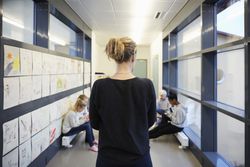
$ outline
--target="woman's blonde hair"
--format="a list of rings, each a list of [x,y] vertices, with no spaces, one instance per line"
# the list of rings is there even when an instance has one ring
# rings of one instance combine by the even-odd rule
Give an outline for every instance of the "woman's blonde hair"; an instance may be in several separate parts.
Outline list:
[[[82,99],[78,98],[74,106],[74,111],[77,111],[78,107],[83,108],[87,105]]]
[[[130,57],[135,55],[136,53],[136,43],[131,39],[127,37],[122,37],[124,38],[111,38],[107,44],[105,49],[106,55],[107,53],[108,58],[110,58],[114,59],[117,63],[121,64],[121,63],[129,61]]]

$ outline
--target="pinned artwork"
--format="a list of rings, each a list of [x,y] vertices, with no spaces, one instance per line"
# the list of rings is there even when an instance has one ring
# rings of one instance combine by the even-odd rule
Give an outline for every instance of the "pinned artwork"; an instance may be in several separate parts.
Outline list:
[[[32,85],[32,78],[31,76],[27,76],[25,77],[20,77],[20,88],[19,103],[20,104],[31,101],[32,97],[32,93],[34,92],[31,91]]]
[[[20,117],[19,118],[19,143],[21,144],[26,141],[31,137],[31,113],[29,113],[24,115]]]
[[[91,70],[91,67],[89,62],[85,62],[84,65],[84,73],[86,74],[90,74]]]
[[[62,119],[57,119],[59,120],[56,120],[50,124],[50,144],[52,144],[61,134]]]
[[[32,51],[26,49],[22,49],[21,47],[20,52],[20,59],[21,67],[20,65],[21,69],[21,75],[31,75],[32,73]]]
[[[4,76],[16,76],[20,74],[20,55],[19,48],[11,46],[5,45],[4,46]]]
[[[89,87],[85,89],[84,90],[84,94],[88,97],[90,97],[91,91],[90,87]]]
[[[84,84],[87,85],[85,84],[90,84],[90,74],[85,73],[84,76]]]
[[[33,61],[33,75],[41,75],[42,73],[42,53],[33,51],[32,53],[33,57],[32,59]]]
[[[42,77],[42,97],[45,97],[50,95],[50,76],[49,75],[45,75],[43,76]]]
[[[49,131],[49,127],[46,128],[34,136],[32,138],[32,161],[36,159],[47,147],[48,149],[49,143],[49,138],[50,140]]]
[[[3,155],[4,155],[13,149],[18,146],[18,118],[15,119],[7,122],[6,121],[3,125]]]
[[[43,129],[47,126],[49,125],[49,113],[50,109],[48,104],[47,106],[43,107],[32,112],[32,136],[34,135]]]
[[[16,149],[12,151],[6,155],[2,158],[2,166],[5,167],[18,167],[18,148],[16,148]]]
[[[43,53],[42,56],[42,73],[44,74],[48,74],[46,75],[51,74],[51,68],[52,62],[53,62],[51,58],[53,58],[48,54]]]
[[[31,147],[31,139],[30,139],[24,143],[23,144],[19,146],[19,167],[26,167],[32,162]]]
[[[19,99],[19,77],[14,77],[12,78],[4,78],[4,109],[5,109],[18,105]]]
[[[50,122],[52,122],[57,119],[60,118],[60,114],[58,114],[57,107],[57,102],[55,102],[49,105],[50,109],[49,114],[50,118]]]
[[[32,77],[33,91],[32,100],[33,100],[41,98],[42,94],[42,77],[40,76],[34,76]]]

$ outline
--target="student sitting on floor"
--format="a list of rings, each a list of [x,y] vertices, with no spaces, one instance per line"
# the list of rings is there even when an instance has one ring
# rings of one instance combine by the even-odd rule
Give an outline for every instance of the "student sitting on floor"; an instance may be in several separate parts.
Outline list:
[[[171,108],[164,114],[162,114],[162,120],[158,126],[153,129],[149,131],[149,139],[156,138],[165,134],[173,134],[179,132],[183,130],[186,117],[186,109],[183,105],[178,102],[177,95],[171,93],[168,97],[168,99],[171,105]]]
[[[98,151],[98,147],[94,144],[97,144],[97,142],[95,141],[93,133],[92,128],[89,122],[89,115],[87,109],[88,99],[87,97],[83,100],[80,98],[78,98],[72,110],[69,111],[66,115],[63,121],[63,135],[65,136],[69,136],[80,133],[80,132],[85,130],[86,132],[86,137],[85,141],[89,143],[90,147],[89,150],[96,152]]]

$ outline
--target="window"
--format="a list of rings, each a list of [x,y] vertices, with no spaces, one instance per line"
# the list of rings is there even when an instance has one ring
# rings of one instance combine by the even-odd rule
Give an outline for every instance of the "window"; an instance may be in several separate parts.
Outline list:
[[[191,53],[196,52],[201,50],[201,17],[199,17],[196,19],[187,26],[177,34],[177,56],[182,56]]]
[[[197,57],[199,58],[195,58],[178,61],[178,88],[200,95],[201,93],[201,57]]]
[[[201,133],[201,107],[200,103],[199,103],[184,96],[180,95],[178,95],[178,100],[186,107],[187,111],[186,126],[192,130],[193,132],[199,139],[200,141]],[[199,143],[195,143],[199,148]],[[197,139],[193,140],[194,141]]]
[[[217,152],[221,155],[229,162],[234,166],[239,167],[243,167],[245,159],[244,158],[245,137],[244,132],[244,123],[237,120],[219,112],[218,111],[217,118],[217,145],[218,147]]]
[[[230,0],[228,1],[222,0],[217,3],[217,44],[219,45],[237,40],[238,40],[244,37],[244,0]]]
[[[230,51],[219,53],[217,55],[217,72],[219,79],[217,83],[217,101],[244,110],[245,94],[245,81],[244,76],[245,72],[244,67],[245,69],[244,62],[244,49],[239,49],[237,50]]]
[[[3,22],[2,26],[3,30],[3,36],[9,38],[23,42],[33,44],[33,28],[34,2],[31,0],[21,0],[23,1],[17,0],[3,0]]]
[[[77,35],[75,31],[74,31],[66,25],[51,14],[50,13],[49,34],[49,49],[64,53],[73,56],[77,56]]]

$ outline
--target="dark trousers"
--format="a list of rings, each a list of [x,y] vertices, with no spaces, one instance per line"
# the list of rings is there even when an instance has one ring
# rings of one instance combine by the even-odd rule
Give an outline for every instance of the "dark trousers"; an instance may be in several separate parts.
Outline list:
[[[145,155],[138,159],[133,162],[118,162],[111,159],[107,159],[102,157],[98,154],[97,160],[96,163],[96,167],[153,167],[151,159],[150,153],[146,153]]]
[[[87,122],[77,127],[71,128],[71,130],[65,134],[62,135],[67,136],[69,136],[80,133],[80,132],[85,130],[86,132],[85,141],[89,143],[90,146],[93,146],[94,145],[93,140],[94,142],[94,137],[92,128],[89,122]]]
[[[164,114],[162,114],[162,119],[159,125],[153,129],[149,131],[149,137],[150,139],[155,138],[157,138],[165,134],[173,134],[179,132],[183,130],[183,128],[178,127],[171,124],[169,121],[171,121],[169,117],[168,117]]]

